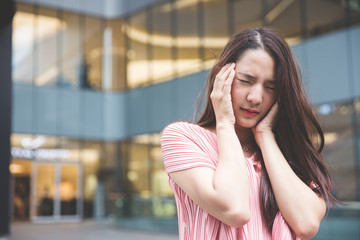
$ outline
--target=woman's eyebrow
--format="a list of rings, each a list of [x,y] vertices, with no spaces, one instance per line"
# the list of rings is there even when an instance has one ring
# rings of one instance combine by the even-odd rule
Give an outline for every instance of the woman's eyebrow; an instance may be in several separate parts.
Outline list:
[[[249,79],[255,80],[257,79],[253,76],[247,73],[239,72],[238,73],[244,76]]]
[[[274,84],[275,86],[276,82],[275,80],[268,80],[265,82],[268,82],[270,84]]]
[[[258,79],[250,74],[241,72],[238,72],[238,74],[242,75],[247,78],[252,80],[256,80]],[[271,84],[276,84],[276,81],[272,79],[270,79],[268,80],[265,81]]]

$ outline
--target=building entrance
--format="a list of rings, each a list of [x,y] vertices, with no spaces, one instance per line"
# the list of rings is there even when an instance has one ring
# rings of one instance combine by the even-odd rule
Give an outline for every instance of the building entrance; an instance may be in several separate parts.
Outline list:
[[[83,190],[82,183],[82,165],[78,162],[59,162],[33,161],[31,173],[31,198],[30,217],[33,222],[44,222],[67,221],[78,221],[82,219],[82,194]]]

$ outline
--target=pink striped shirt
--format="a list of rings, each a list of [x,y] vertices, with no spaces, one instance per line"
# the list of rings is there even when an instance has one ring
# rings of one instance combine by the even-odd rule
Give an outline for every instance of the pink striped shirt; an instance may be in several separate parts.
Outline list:
[[[169,183],[174,193],[177,206],[179,230],[179,240],[233,240],[237,239],[258,240],[287,240],[291,239],[291,233],[287,224],[279,212],[276,217],[273,226],[272,233],[268,233],[261,214],[259,199],[259,195],[261,164],[256,161],[256,153],[251,157],[246,159],[246,164],[248,169],[250,186],[250,203],[251,217],[248,223],[240,228],[231,227],[220,221],[209,214],[201,208],[169,177]],[[168,174],[172,172],[198,167],[212,168],[215,172],[218,161],[217,139],[216,134],[197,125],[184,122],[176,122],[166,127],[163,131],[161,137],[161,145],[165,169]]]

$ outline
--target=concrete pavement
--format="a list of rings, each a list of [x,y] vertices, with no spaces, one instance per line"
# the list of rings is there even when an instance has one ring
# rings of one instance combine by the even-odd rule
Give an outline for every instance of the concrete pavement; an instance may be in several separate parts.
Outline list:
[[[6,238],[9,240],[83,240],[142,240],[144,239],[149,240],[178,240],[178,236],[175,234],[162,233],[151,231],[147,231],[123,228],[117,228],[106,222],[85,221],[77,223],[57,223],[35,224],[28,222],[19,222],[11,224],[11,235]]]

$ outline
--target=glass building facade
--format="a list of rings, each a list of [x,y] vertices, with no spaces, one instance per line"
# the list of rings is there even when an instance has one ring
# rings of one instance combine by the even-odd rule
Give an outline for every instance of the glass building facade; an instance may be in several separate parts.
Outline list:
[[[360,52],[360,0],[164,0],[156,1],[118,17],[107,17],[21,1],[17,2],[17,11],[13,21],[13,125],[11,141],[13,189],[13,220],[27,220],[36,222],[79,221],[84,218],[110,218],[116,225],[176,232],[177,226],[176,205],[163,167],[159,139],[160,130],[172,121],[193,119],[197,101],[209,70],[231,35],[248,27],[270,26],[278,29],[291,46],[303,72],[304,80],[316,113],[324,129],[326,141],[324,155],[330,165],[330,171],[335,183],[334,196],[348,204],[329,211],[328,218],[322,225],[316,239],[354,239],[360,236],[360,131],[360,73],[358,69]]]

